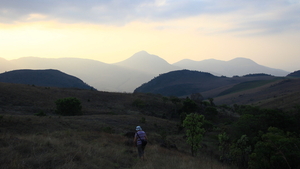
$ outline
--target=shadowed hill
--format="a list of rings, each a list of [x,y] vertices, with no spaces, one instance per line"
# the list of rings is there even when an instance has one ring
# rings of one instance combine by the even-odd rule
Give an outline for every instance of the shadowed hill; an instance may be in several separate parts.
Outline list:
[[[300,70],[296,71],[295,71],[287,75],[287,77],[295,77],[300,78]]]
[[[251,75],[243,77],[235,77],[231,78],[223,77],[218,77],[206,72],[191,71],[187,70],[181,70],[179,71],[175,71],[160,75],[161,76],[157,77],[137,88],[134,92],[139,93],[139,92],[144,93],[155,93],[164,95],[169,96],[176,96],[180,97],[187,96],[194,93],[200,93],[211,90],[226,86],[234,85],[243,82],[257,80],[269,80],[275,78],[275,77],[267,75],[261,76],[263,75],[254,76],[256,75]],[[212,96],[206,96],[209,97],[214,97]]]
[[[300,93],[299,89],[300,83],[300,79],[298,78],[294,79],[279,78],[267,81],[254,81],[238,84],[229,89],[223,92],[229,92],[224,95],[214,98],[215,104],[225,104],[229,105],[238,104],[249,104],[258,106],[266,108],[274,108],[286,110],[291,109],[295,107],[300,105]]]
[[[0,82],[26,84],[39,86],[52,87],[72,88],[87,89],[91,89],[92,87],[86,84],[81,80],[78,78],[64,73],[57,70],[54,70],[51,69],[47,70],[16,70],[7,72],[0,74]]]

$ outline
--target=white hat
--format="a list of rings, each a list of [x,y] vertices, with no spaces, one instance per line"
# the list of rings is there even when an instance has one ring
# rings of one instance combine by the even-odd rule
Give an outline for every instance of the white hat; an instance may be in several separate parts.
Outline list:
[[[139,126],[137,126],[136,129],[136,131],[142,130],[143,129]]]

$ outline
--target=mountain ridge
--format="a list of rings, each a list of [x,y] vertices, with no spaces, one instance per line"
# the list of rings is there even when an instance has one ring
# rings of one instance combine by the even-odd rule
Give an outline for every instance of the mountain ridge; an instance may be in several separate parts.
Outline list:
[[[274,69],[263,66],[255,67],[250,71],[252,66],[232,65],[229,66],[223,65],[228,63],[228,61],[221,61],[213,59],[210,59],[202,61],[196,61],[188,60],[193,66],[182,66],[174,64],[170,64],[159,56],[147,53],[146,51],[141,51],[120,62],[109,64],[91,59],[73,58],[55,58],[25,57],[8,61],[6,60],[0,60],[0,71],[4,72],[6,71],[22,69],[56,69],[81,79],[90,85],[101,91],[118,92],[132,92],[142,84],[147,82],[163,73],[166,73],[172,71],[186,69],[207,72],[217,76],[224,76],[245,75],[251,73],[265,73],[274,75],[275,74],[268,70],[276,70],[275,75],[279,75],[288,74],[289,72]],[[199,63],[203,65],[201,70],[199,70]],[[249,59],[249,63],[254,62]],[[246,67],[250,67],[246,71]]]
[[[250,59],[241,57],[237,57],[239,58],[235,58],[228,61],[224,61],[213,59],[208,59],[200,61],[186,60],[182,60],[175,63],[173,65],[179,66],[179,67],[191,70],[203,71],[204,72],[209,72],[215,75],[221,76],[221,75],[230,77],[235,76],[242,76],[247,74],[256,73],[263,73],[270,74],[276,76],[286,76],[289,72],[279,69],[270,68],[265,66],[260,65]]]

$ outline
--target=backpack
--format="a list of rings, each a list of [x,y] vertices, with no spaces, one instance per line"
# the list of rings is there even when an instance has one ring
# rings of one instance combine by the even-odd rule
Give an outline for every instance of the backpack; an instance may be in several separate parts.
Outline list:
[[[138,134],[137,135],[140,139],[142,143],[142,146],[146,146],[147,144],[147,140],[143,139],[142,140]]]

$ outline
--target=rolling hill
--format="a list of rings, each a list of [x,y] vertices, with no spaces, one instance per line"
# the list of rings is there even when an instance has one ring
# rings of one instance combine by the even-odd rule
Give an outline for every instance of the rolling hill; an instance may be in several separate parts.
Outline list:
[[[287,75],[287,77],[294,77],[299,78],[300,76],[300,70],[296,71],[295,71]]]
[[[225,86],[231,86],[243,82],[257,80],[270,80],[276,77],[267,75],[265,76],[254,76],[236,77],[230,78],[222,76],[222,77],[215,76],[209,73],[196,71],[184,70],[178,70],[180,71],[175,71],[163,74],[140,86],[133,92],[138,93],[140,92],[145,93],[155,93],[164,95],[169,96],[176,96],[180,97],[187,96],[193,93],[201,93],[206,91],[213,90],[218,88],[222,88]],[[207,97],[212,97],[211,95]]]
[[[78,78],[64,73],[57,70],[53,70],[49,69],[51,70],[16,70],[7,72],[0,74],[0,82],[12,83],[23,84],[33,85],[37,86],[52,87],[71,88],[86,89],[92,89],[92,87],[88,85]]]
[[[299,89],[300,83],[300,78],[279,77],[263,74],[252,74],[239,77],[236,76],[231,78],[225,77],[218,77],[206,72],[202,72],[185,70],[175,71],[163,74],[140,86],[133,92],[138,93],[154,93],[168,96],[187,97],[194,93],[200,93],[205,99],[210,98],[214,98],[216,104],[220,105],[223,104],[231,105],[236,104],[249,104],[273,108],[285,108],[289,109],[300,104],[300,93]]]

